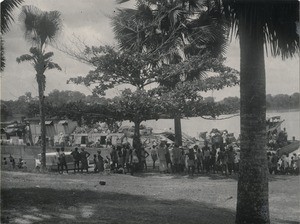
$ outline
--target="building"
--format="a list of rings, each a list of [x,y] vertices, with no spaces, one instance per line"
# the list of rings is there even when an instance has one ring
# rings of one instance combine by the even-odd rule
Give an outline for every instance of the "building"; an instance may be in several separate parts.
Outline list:
[[[45,123],[46,127],[46,134],[47,144],[52,146],[60,144],[67,144],[70,134],[74,131],[77,126],[77,122],[76,121],[68,120],[62,120],[55,118],[51,118],[53,119],[46,119]],[[29,125],[32,141],[34,145],[39,144],[39,143],[41,136],[40,118],[27,118],[29,119],[25,119],[25,120]]]

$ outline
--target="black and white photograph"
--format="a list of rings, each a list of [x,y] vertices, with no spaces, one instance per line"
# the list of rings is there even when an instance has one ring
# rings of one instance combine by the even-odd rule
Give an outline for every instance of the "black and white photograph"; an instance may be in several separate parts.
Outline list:
[[[0,91],[1,107],[0,184],[1,223],[10,224],[70,223],[133,224],[300,224],[300,172],[300,87],[299,62],[300,9],[298,0],[1,0],[1,58]]]

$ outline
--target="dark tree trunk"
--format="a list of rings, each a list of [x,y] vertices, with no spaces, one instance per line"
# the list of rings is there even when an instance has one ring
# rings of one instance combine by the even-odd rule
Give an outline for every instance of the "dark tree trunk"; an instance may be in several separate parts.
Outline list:
[[[139,153],[141,145],[140,134],[140,122],[141,121],[138,120],[134,121],[134,129],[133,144],[133,148],[135,148]]]
[[[46,168],[46,134],[45,117],[44,98],[44,89],[43,80],[42,82],[43,77],[38,77],[38,74],[37,76],[38,87],[39,97],[39,105],[40,117],[41,135],[41,144],[42,148],[41,157],[41,165],[43,170],[47,169]]]
[[[240,171],[238,181],[236,223],[270,223],[269,216],[268,187],[267,171],[268,173],[266,146],[266,103],[265,80],[265,73],[262,24],[256,21],[256,24],[252,24],[252,19],[241,13],[244,17],[239,20],[239,26],[241,61],[240,70],[241,118],[241,152]]]
[[[177,146],[182,146],[182,135],[181,124],[181,120],[180,116],[176,116],[174,119],[174,123],[175,135],[175,144],[179,145]]]

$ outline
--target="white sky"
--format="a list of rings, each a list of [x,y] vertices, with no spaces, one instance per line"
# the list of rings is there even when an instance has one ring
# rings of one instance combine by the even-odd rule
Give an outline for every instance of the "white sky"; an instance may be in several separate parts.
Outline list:
[[[121,5],[115,5],[115,0],[27,0],[22,5],[33,5],[45,11],[57,10],[61,12],[63,23],[63,30],[57,41],[64,43],[74,35],[74,34],[82,39],[89,45],[93,45],[114,44],[114,37],[108,15],[113,15],[115,9]],[[20,12],[20,7],[14,11],[15,21],[11,26],[11,30],[4,35],[5,47],[6,66],[4,71],[1,75],[1,99],[6,100],[14,100],[25,93],[29,91],[35,96],[38,94],[34,68],[27,62],[19,64],[15,61],[17,57],[28,52],[31,46],[24,39],[23,33],[17,19]],[[299,58],[290,59],[283,61],[279,58],[266,57],[266,63],[267,92],[273,95],[278,94],[291,94],[295,92],[299,92]],[[91,94],[91,91],[86,87],[80,85],[66,84],[66,82],[69,78],[87,74],[90,69],[88,65],[76,61],[59,51],[48,46],[47,51],[53,51],[54,55],[53,60],[61,66],[63,71],[54,70],[46,71],[46,95],[54,89],[63,90],[67,90],[80,91],[86,94]],[[238,41],[234,40],[229,46],[226,56],[227,60],[226,64],[231,67],[239,70],[239,48]],[[231,87],[219,91],[209,92],[204,96],[214,96],[218,100],[222,99],[229,96],[239,96],[239,87]],[[118,90],[113,90],[108,92],[108,97],[118,93]]]

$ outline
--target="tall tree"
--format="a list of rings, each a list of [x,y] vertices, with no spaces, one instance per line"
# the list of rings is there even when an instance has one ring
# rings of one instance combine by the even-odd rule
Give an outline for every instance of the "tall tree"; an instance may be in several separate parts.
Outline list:
[[[131,91],[130,89],[125,89],[120,96],[113,99],[112,105],[116,112],[114,116],[119,120],[128,120],[134,123],[133,147],[140,149],[141,145],[140,134],[140,125],[142,121],[153,119],[158,119],[161,112],[161,102],[158,98],[152,97],[149,93],[142,89],[139,89],[135,91]]]
[[[218,58],[222,63],[225,59],[220,58],[220,54],[224,53],[226,44],[226,23],[224,23],[222,13],[217,10],[220,5],[215,2],[207,0],[203,1],[195,0],[186,1],[184,0],[164,1],[138,0],[136,9],[122,9],[113,19],[115,35],[122,49],[133,49],[146,52],[150,55],[158,55],[162,65],[177,68],[176,72],[173,71],[172,76],[166,72],[162,73],[159,81],[161,85],[168,87],[170,91],[180,82],[201,77],[209,70],[214,68],[215,64],[208,62],[213,58]],[[182,141],[180,123],[180,116],[176,115],[174,118],[175,134],[177,143],[181,145]],[[194,68],[188,70],[183,67],[175,66],[179,64],[184,67],[190,65]]]
[[[240,72],[241,80],[240,84],[241,104],[241,155],[240,170],[238,184],[236,223],[270,223],[268,193],[268,180],[267,175],[268,171],[266,147],[266,85],[264,55],[264,43],[273,56],[281,55],[283,59],[294,56],[299,50],[299,36],[297,35],[296,22],[299,22],[299,3],[297,0],[273,1],[269,0],[253,1],[239,0],[235,1],[227,0],[223,0],[225,12],[231,19],[233,31],[238,34],[240,42]]]
[[[78,84],[83,84],[87,86],[93,86],[93,92],[99,95],[105,95],[105,91],[123,84],[128,84],[138,90],[143,90],[145,86],[155,82],[161,71],[155,67],[157,60],[155,57],[151,57],[143,52],[138,52],[130,49],[124,50],[117,50],[110,46],[102,46],[98,47],[87,47],[84,54],[91,55],[88,62],[94,66],[94,70],[92,70],[85,76],[80,76],[76,78],[72,78],[68,81]],[[135,131],[138,136],[136,136],[133,143],[138,149],[139,143],[139,131]],[[135,122],[136,130],[139,130],[139,122]],[[137,112],[137,116],[141,116],[141,114]]]
[[[26,61],[31,62],[36,72],[36,79],[38,84],[39,100],[39,105],[41,125],[41,141],[42,145],[41,162],[43,169],[47,168],[46,167],[46,135],[45,120],[44,97],[44,93],[46,85],[46,77],[44,74],[46,70],[55,69],[61,70],[60,66],[52,61],[53,52],[46,52],[45,49],[48,43],[55,40],[59,31],[61,30],[61,23],[60,13],[57,11],[49,11],[51,12],[42,11],[34,6],[23,6],[19,19],[21,21],[24,31],[25,35],[25,39],[33,45],[30,49],[30,54],[25,54],[17,58],[18,63]]]
[[[24,0],[3,0],[1,3],[1,35],[2,33],[0,40],[1,52],[1,62],[0,71],[3,71],[5,66],[4,47],[4,42],[2,38],[2,35],[8,32],[9,31],[9,27],[10,25],[14,20],[12,13],[14,9],[20,5],[23,1]]]

